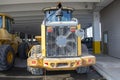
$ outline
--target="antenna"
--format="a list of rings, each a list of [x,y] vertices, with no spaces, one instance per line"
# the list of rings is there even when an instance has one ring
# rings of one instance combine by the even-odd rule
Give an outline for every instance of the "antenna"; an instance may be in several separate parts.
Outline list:
[[[57,5],[57,6],[60,10],[62,7],[62,5],[60,1]]]

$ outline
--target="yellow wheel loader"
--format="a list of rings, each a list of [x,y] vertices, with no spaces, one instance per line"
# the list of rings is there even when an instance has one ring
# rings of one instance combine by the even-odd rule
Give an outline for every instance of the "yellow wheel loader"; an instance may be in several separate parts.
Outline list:
[[[43,10],[45,14],[45,18],[41,26],[41,36],[37,36],[36,39],[41,43],[38,45],[34,45],[29,52],[27,61],[28,71],[35,75],[42,75],[44,71],[43,70],[53,71],[66,70],[76,70],[78,74],[79,73],[87,73],[89,69],[89,66],[95,64],[96,60],[95,56],[88,54],[88,51],[85,45],[81,44],[81,39],[83,35],[84,34],[82,29],[76,18],[72,18],[72,14],[73,10],[72,8],[64,7],[63,8],[61,3],[60,3],[55,7],[47,8],[43,9]]]
[[[17,35],[13,33],[12,28],[13,18],[5,14],[0,13],[0,71],[7,70],[11,68],[13,66],[15,58],[15,54],[19,53],[18,54],[21,58],[25,58],[27,57],[27,53],[29,48],[27,44],[22,42],[22,41]]]

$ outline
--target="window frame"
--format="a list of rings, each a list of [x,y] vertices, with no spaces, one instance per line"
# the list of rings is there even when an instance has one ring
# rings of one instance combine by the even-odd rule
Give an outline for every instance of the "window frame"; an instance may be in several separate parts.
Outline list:
[[[5,16],[5,27],[6,29],[10,34],[11,28],[12,23],[10,18]]]

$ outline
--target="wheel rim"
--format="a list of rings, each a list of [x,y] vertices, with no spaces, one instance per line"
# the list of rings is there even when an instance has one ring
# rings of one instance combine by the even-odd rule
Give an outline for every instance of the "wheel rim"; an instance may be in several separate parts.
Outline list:
[[[10,65],[13,61],[13,55],[11,51],[9,51],[7,55],[7,61]]]

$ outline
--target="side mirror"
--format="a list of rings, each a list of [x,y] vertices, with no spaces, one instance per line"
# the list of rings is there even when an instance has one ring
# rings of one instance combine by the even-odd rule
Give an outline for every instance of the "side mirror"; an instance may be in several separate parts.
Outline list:
[[[82,29],[77,30],[75,32],[76,36],[83,38],[84,34],[84,30]]]

